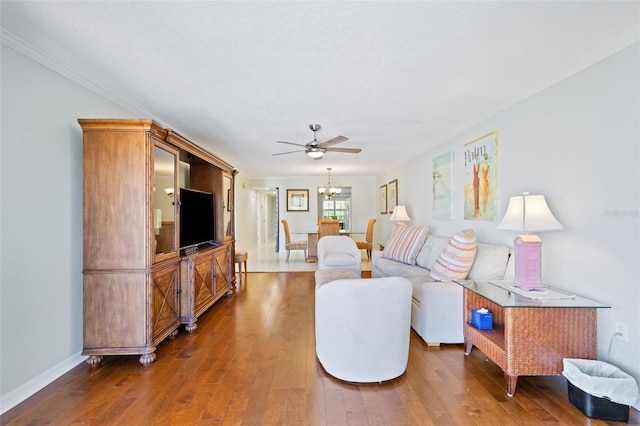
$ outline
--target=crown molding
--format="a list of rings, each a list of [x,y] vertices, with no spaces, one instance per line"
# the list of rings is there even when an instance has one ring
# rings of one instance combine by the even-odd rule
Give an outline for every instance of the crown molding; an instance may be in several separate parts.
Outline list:
[[[120,97],[103,88],[84,77],[67,66],[24,40],[6,29],[0,27],[0,42],[5,45],[49,69],[77,84],[89,90],[126,109],[136,116],[151,118],[160,124],[166,127],[161,121]]]

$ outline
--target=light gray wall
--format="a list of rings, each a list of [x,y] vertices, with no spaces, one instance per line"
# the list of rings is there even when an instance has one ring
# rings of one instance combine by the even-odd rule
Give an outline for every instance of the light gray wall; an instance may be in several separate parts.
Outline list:
[[[438,147],[384,173],[378,180],[378,186],[398,178],[399,204],[406,204],[413,224],[430,225],[434,234],[451,235],[464,228],[473,228],[481,241],[511,245],[516,232],[496,230],[498,222],[464,221],[462,206],[462,191],[464,180],[463,154],[464,144],[495,130],[499,132],[498,197],[499,220],[503,217],[510,196],[521,194],[525,189],[534,194],[544,194],[553,213],[566,229],[560,232],[539,233],[543,243],[543,280],[549,284],[609,304],[613,308],[598,310],[598,355],[638,378],[640,374],[640,86],[639,47],[637,43],[622,51],[469,129]],[[454,150],[454,220],[436,220],[432,218],[431,174],[433,157]],[[616,320],[629,325],[630,342],[614,339],[609,355],[608,351]],[[389,238],[393,226],[380,215],[381,240]]]
[[[257,233],[258,199],[256,192],[252,189],[251,182],[245,175],[240,172],[235,177],[235,207],[236,247],[247,250],[256,246]]]
[[[78,117],[131,117],[127,111],[42,66],[2,44],[1,57],[1,112],[0,203],[1,207],[0,230],[0,393],[3,413],[41,383],[46,384],[81,361],[82,333],[82,133],[77,121]]]

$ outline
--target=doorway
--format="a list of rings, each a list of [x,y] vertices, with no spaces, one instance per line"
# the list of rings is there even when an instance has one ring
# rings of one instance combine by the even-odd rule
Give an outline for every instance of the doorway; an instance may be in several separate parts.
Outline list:
[[[257,245],[261,246],[273,244],[277,253],[279,250],[279,188],[256,189],[258,201],[257,208]]]

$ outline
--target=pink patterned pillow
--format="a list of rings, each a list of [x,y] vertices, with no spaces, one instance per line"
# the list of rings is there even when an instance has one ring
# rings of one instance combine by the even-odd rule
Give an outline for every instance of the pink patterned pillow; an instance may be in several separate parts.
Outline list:
[[[408,226],[396,225],[389,241],[385,246],[382,257],[407,264],[414,265],[418,254],[426,239],[429,231],[429,227],[419,226]]]
[[[449,242],[434,264],[429,277],[434,281],[443,281],[464,280],[468,275],[474,261],[477,249],[477,244],[475,234],[472,229],[466,229],[451,238]]]

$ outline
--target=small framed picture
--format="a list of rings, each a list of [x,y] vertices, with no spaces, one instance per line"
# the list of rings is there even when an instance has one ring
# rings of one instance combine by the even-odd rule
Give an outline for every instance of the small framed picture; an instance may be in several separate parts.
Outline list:
[[[454,164],[453,159],[453,150],[432,158],[432,188],[433,198],[432,213],[434,219],[453,219],[453,168]]]
[[[388,183],[388,212],[391,214],[398,203],[398,180],[394,179]]]
[[[380,194],[379,204],[380,214],[387,214],[387,184],[385,184],[380,187]]]
[[[287,189],[287,211],[309,211],[309,189]]]

